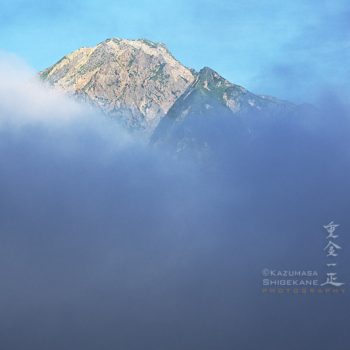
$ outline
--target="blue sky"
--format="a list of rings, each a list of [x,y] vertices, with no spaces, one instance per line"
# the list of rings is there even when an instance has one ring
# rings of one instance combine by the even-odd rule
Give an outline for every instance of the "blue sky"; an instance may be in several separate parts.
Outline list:
[[[348,88],[350,53],[350,5],[344,0],[303,0],[285,1],[269,0],[201,0],[157,0],[138,1],[126,0],[113,1],[109,0],[53,0],[49,1],[31,0],[0,0],[1,7],[0,18],[0,49],[12,52],[24,58],[30,65],[39,70],[51,65],[67,53],[80,47],[93,45],[109,37],[142,38],[164,42],[176,57],[186,65],[198,69],[204,66],[209,66],[231,81],[242,85],[258,93],[265,93],[298,101],[307,100],[304,95],[314,91],[335,87],[343,90]]]

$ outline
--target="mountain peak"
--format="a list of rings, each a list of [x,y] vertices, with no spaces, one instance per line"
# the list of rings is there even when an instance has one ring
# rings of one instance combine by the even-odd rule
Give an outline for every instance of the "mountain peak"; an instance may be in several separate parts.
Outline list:
[[[199,71],[199,75],[204,77],[204,76],[208,77],[221,76],[218,73],[209,67],[206,66],[204,67]]]
[[[209,67],[206,66],[202,68],[199,72],[200,75],[211,74],[217,74],[214,70]]]
[[[147,46],[149,48],[157,49],[162,48],[166,50],[170,53],[168,49],[164,43],[158,42],[143,38],[137,39],[127,39],[115,37],[111,38],[108,38],[101,43],[101,44],[106,43],[106,44],[110,43],[123,44],[129,45],[137,47]]]
[[[221,89],[233,86],[231,83],[221,76],[215,71],[212,69],[208,67],[203,67],[199,72],[197,78],[193,84],[193,86],[198,88],[207,90],[208,91],[212,91],[217,89]]]
[[[108,38],[94,47],[79,49],[65,56],[57,63],[40,73],[43,80],[93,104],[107,114],[120,120],[129,127],[139,129],[152,130],[166,113],[175,101],[195,79],[193,71],[184,66],[174,58],[164,44],[155,42],[145,39],[132,39]]]

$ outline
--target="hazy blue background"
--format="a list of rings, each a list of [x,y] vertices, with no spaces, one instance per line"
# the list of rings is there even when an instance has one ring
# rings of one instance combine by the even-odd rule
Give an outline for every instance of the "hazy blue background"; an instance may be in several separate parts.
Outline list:
[[[272,0],[237,0],[176,0],[119,1],[105,0],[54,0],[50,1],[20,0],[6,1],[0,0],[0,49],[14,52],[23,57],[38,70],[51,65],[64,55],[82,46],[93,45],[109,37],[142,38],[164,42],[178,59],[188,66],[199,69],[203,66],[210,66],[231,81],[245,86],[251,90],[297,101],[309,101],[324,89],[342,91],[349,87],[349,60],[350,6],[347,0],[296,0],[292,1]]]

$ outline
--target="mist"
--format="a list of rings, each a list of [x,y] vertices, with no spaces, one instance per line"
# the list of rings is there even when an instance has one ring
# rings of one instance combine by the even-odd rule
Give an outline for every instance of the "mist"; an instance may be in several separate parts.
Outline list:
[[[263,268],[324,271],[325,260],[323,251],[325,236],[322,226],[333,220],[341,224],[341,243],[344,248],[339,259],[338,273],[344,281],[349,281],[348,255],[350,220],[348,213],[350,188],[349,135],[348,106],[336,95],[320,96],[318,107],[301,109],[298,116],[282,115],[275,119],[265,119],[253,139],[235,141],[229,131],[212,135],[209,141],[215,146],[210,157],[199,163],[188,155],[180,159],[131,135],[114,121],[46,86],[37,80],[33,71],[17,58],[2,55],[0,62],[0,239],[0,345],[5,349],[62,349],[246,349],[327,349],[348,350],[349,301],[347,295],[265,295],[261,293]]]

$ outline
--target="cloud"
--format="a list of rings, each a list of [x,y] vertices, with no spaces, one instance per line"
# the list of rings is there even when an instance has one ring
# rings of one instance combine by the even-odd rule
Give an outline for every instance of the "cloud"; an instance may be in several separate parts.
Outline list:
[[[328,348],[329,324],[333,324],[334,345],[337,350],[344,349],[349,340],[346,329],[349,320],[346,296],[267,296],[260,293],[262,268],[322,269],[324,262],[322,252],[324,239],[321,225],[331,220],[341,222],[344,251],[350,243],[346,231],[350,224],[348,213],[349,174],[348,127],[347,109],[335,99],[325,100],[320,114],[303,113],[292,120],[281,117],[278,121],[267,120],[262,132],[248,147],[234,149],[230,140],[218,138],[214,141],[221,144],[213,160],[200,164],[178,160],[133,138],[109,119],[40,84],[23,62],[3,56],[1,60],[0,111],[0,275],[2,283],[0,297],[0,344],[7,349],[46,349],[154,348],[179,349],[230,349],[235,348],[260,349],[262,344],[271,344],[271,349]],[[349,276],[348,259],[344,252],[338,269],[346,280]]]
[[[56,123],[61,123],[80,117],[88,111],[79,105],[72,100],[66,98],[62,93],[53,90],[40,84],[35,72],[28,67],[25,63],[15,56],[10,54],[2,53],[0,56],[0,73],[2,77],[0,85],[0,93],[2,98],[0,103],[1,122],[6,122],[26,124],[33,122]]]

